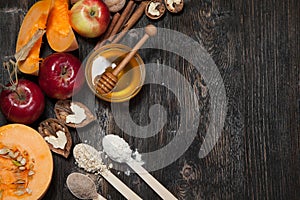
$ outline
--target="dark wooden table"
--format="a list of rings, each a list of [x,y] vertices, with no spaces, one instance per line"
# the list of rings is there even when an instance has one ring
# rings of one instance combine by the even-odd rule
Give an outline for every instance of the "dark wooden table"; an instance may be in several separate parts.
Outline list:
[[[225,124],[218,142],[206,157],[199,159],[198,154],[205,137],[210,120],[209,112],[211,96],[210,91],[201,74],[188,62],[179,56],[164,51],[146,50],[141,53],[145,62],[158,62],[171,66],[183,75],[190,83],[197,95],[200,115],[198,132],[188,150],[178,159],[170,165],[151,173],[180,199],[300,199],[300,62],[300,1],[296,0],[227,0],[185,0],[185,8],[181,14],[175,15],[168,13],[161,20],[152,22],[159,27],[178,31],[192,38],[205,48],[216,64],[223,79],[228,103]],[[180,106],[173,93],[159,85],[144,86],[139,94],[130,101],[130,114],[134,121],[141,125],[150,124],[149,107],[155,104],[164,105],[168,118],[166,126],[153,137],[146,139],[139,139],[122,132],[117,126],[111,113],[111,105],[106,102],[93,99],[88,101],[97,115],[97,121],[84,129],[90,140],[104,134],[113,133],[123,136],[131,146],[145,152],[161,148],[173,139],[180,122]],[[14,52],[19,27],[26,13],[35,0],[0,0],[0,55],[1,63],[11,58]],[[82,171],[75,166],[73,155],[66,159],[53,153],[55,167],[51,185],[44,198],[48,200],[75,199],[66,187],[65,181],[68,174],[75,171]],[[136,174],[128,175],[112,171],[144,199],[160,199]],[[83,60],[94,46],[97,40],[78,37],[79,50],[72,52]],[[121,195],[110,185],[99,177],[94,177],[99,181],[98,188],[108,199],[122,199]],[[48,99],[45,112],[39,121],[32,125],[35,129],[40,121],[54,116],[53,107],[56,100]],[[85,142],[77,131],[72,129],[73,143]],[[142,27],[152,21],[144,16],[134,27]],[[0,83],[8,83],[8,76],[0,67]],[[46,42],[42,51],[43,55],[47,55],[51,52]],[[8,123],[0,113],[0,126]],[[100,125],[104,132],[100,134],[95,125]],[[26,77],[36,81],[34,77]],[[184,90],[181,95],[186,95]]]

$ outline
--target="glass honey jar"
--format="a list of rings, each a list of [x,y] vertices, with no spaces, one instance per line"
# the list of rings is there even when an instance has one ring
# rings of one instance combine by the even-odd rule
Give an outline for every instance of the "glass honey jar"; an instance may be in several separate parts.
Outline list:
[[[94,51],[89,55],[85,64],[85,75],[87,83],[89,87],[96,96],[101,99],[110,102],[122,102],[127,101],[134,97],[140,90],[144,82],[145,78],[145,66],[143,60],[137,52],[135,55],[122,70],[118,75],[118,81],[114,89],[110,93],[104,94],[97,93],[94,82],[96,77],[100,75],[106,71],[112,71],[114,67],[118,65],[126,55],[132,49],[122,44],[108,44]]]

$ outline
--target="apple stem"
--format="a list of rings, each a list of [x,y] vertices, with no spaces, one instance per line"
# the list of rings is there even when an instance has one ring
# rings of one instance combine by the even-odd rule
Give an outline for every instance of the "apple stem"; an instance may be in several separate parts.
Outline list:
[[[19,99],[24,99],[24,96],[19,94],[16,89],[12,91],[15,93],[16,93]]]
[[[65,66],[62,66],[62,75],[65,75],[67,72],[67,66],[63,65]]]
[[[90,12],[90,16],[93,17],[94,16],[96,12],[93,10],[91,11]]]

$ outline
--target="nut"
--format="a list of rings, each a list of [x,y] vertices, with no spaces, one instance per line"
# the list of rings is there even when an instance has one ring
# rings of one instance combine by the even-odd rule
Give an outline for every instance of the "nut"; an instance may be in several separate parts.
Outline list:
[[[107,6],[110,12],[117,12],[121,10],[125,5],[126,4],[126,0],[103,0],[103,1]]]
[[[183,8],[183,0],[164,0],[165,2],[165,4],[168,10],[173,13],[177,13],[181,11]]]
[[[67,126],[57,119],[51,118],[50,118],[43,121],[39,124],[38,131],[41,135],[44,138],[52,136],[57,137],[57,132],[61,131],[62,132],[65,134],[67,141],[64,147],[64,149],[59,148],[55,148],[52,143],[47,142],[48,145],[51,151],[55,153],[59,154],[65,157],[66,158],[69,156],[71,147],[72,145],[72,140],[71,135],[67,127]]]
[[[145,12],[146,16],[150,18],[151,19],[157,19],[161,18],[164,14],[166,9],[164,3],[163,4],[162,0],[150,0],[145,9]]]
[[[83,104],[82,103],[69,100],[60,100],[56,102],[54,109],[57,119],[61,121],[67,126],[71,127],[72,128],[79,128],[83,127],[87,125],[93,121],[97,119],[96,118],[88,108]],[[67,116],[75,114],[71,109],[71,103],[76,105],[83,109],[86,116],[84,120],[82,122],[78,123],[65,122],[67,121]]]

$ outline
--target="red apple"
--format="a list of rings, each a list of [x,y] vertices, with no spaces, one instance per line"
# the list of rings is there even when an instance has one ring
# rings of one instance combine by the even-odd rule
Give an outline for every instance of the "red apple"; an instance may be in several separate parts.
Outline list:
[[[106,4],[101,0],[80,0],[73,5],[70,11],[70,23],[72,27],[76,32],[82,36],[90,38],[94,38],[99,36],[105,32],[109,24],[110,20],[110,13],[108,8]]]
[[[39,118],[43,112],[45,107],[45,102],[44,95],[38,85],[31,81],[24,79],[20,79],[17,84],[15,88],[11,87],[11,84],[8,84],[5,89],[2,90],[0,97],[0,104],[1,110],[3,114],[9,121],[17,123],[27,124],[31,124]]]
[[[45,58],[41,64],[40,68],[39,73],[38,81],[41,88],[50,98],[59,99],[65,99],[69,98],[79,91],[83,84],[85,79],[84,76],[84,72],[81,66],[81,62],[78,58],[73,55],[69,53],[53,53]]]

